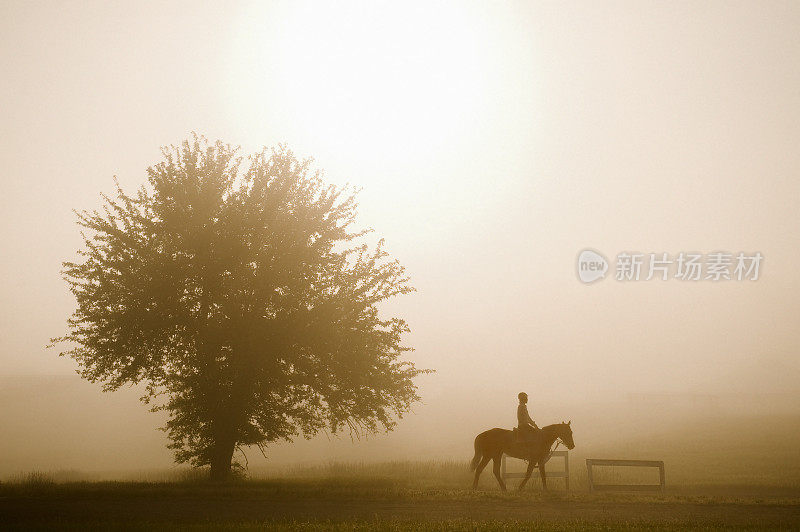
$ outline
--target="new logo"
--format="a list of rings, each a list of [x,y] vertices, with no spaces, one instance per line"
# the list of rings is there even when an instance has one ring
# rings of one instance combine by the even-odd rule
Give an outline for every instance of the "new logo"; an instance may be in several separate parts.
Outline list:
[[[588,284],[604,278],[609,266],[607,259],[600,253],[590,249],[585,249],[579,253],[577,260],[577,275],[580,281]]]

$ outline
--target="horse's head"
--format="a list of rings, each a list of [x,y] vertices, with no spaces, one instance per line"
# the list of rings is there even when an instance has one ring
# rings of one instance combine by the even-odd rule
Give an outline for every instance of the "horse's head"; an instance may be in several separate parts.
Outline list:
[[[565,423],[563,422],[558,425],[558,436],[564,444],[571,451],[575,446],[573,439],[573,436],[571,428],[571,421]]]

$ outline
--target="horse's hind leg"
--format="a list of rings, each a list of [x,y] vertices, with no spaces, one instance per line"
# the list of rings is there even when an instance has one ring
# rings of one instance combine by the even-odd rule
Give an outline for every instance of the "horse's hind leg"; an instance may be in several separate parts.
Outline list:
[[[479,478],[483,470],[488,463],[490,459],[489,457],[483,457],[478,465],[475,470],[473,489],[477,489]]]
[[[522,490],[530,478],[533,470],[536,464],[537,463],[531,460],[528,464],[526,471],[525,476],[518,487],[518,490]]]
[[[493,458],[494,463],[493,466],[493,472],[499,483],[502,490],[506,492],[506,486],[502,476],[501,471],[502,453],[501,453]]]

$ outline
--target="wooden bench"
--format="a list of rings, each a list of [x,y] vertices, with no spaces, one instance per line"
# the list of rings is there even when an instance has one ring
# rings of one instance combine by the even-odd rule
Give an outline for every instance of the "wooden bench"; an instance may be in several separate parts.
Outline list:
[[[622,460],[600,459],[586,459],[587,470],[589,486],[589,491],[664,491],[665,487],[665,470],[663,461],[643,460]],[[659,469],[660,479],[659,484],[596,484],[594,481],[592,468],[595,466],[618,466],[641,467],[653,467]]]

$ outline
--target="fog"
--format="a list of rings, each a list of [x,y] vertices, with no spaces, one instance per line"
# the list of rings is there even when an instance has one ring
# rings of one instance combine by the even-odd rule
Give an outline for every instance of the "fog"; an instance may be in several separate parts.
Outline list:
[[[63,334],[75,303],[59,273],[62,261],[73,259],[82,242],[71,209],[96,209],[116,177],[129,192],[144,182],[146,167],[159,161],[159,148],[196,132],[250,149],[285,142],[300,155],[313,157],[330,182],[360,186],[360,224],[386,239],[387,250],[406,267],[418,292],[388,302],[385,309],[406,318],[412,330],[405,341],[417,366],[437,370],[418,379],[422,400],[392,433],[354,441],[346,434],[268,447],[269,462],[249,452],[252,464],[430,458],[469,459],[473,435],[493,426],[514,426],[517,392],[528,392],[530,413],[540,425],[572,419],[577,446],[592,449],[702,421],[773,419],[784,435],[800,440],[799,300],[800,100],[800,5],[790,2],[610,3],[450,3],[343,7],[334,11],[296,3],[238,3],[232,8],[192,3],[80,4],[4,2],[0,8],[0,38],[2,163],[0,293],[0,475],[31,469],[123,470],[173,467],[159,417],[139,403],[136,388],[109,394],[75,376],[75,363],[45,348],[49,338]],[[616,281],[612,269],[605,280],[586,286],[576,278],[575,256],[584,248],[598,249],[612,262],[618,253],[759,252],[764,256],[758,281]]]

